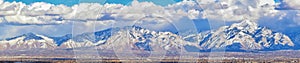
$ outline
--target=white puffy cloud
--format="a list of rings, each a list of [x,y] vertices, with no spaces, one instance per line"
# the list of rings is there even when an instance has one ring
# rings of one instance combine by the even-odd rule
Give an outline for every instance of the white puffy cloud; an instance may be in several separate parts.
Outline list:
[[[9,23],[20,24],[60,24],[64,22],[60,21],[54,21],[50,20],[52,19],[52,17],[46,16],[39,16],[35,17],[27,16],[23,16],[17,15],[19,16],[6,16],[4,17],[5,21],[3,22],[7,23],[11,24]],[[39,18],[43,18],[44,19],[39,19]],[[49,18],[51,19],[46,19]]]
[[[74,14],[69,15],[72,16],[70,19],[76,19],[83,20],[92,19],[96,19],[100,17],[101,17],[101,12],[103,8],[102,9],[103,6],[99,4],[93,3],[81,3],[83,4],[76,5],[72,7],[74,11],[73,13],[76,13]]]
[[[184,1],[170,5],[166,6],[162,6],[154,4],[150,2],[143,2],[133,1],[131,5],[111,4],[106,4],[102,5],[97,3],[82,3],[69,7],[62,5],[56,5],[40,2],[29,5],[26,5],[22,3],[13,2],[13,3],[4,2],[3,4],[0,4],[0,16],[4,16],[1,22],[4,23],[8,23],[31,24],[61,24],[66,23],[69,21],[91,21],[89,20],[97,21],[110,20],[130,22],[134,22],[140,20],[138,19],[153,17],[160,17],[168,20],[168,22],[180,21],[180,19],[186,18],[191,20],[196,19],[222,20],[229,21],[240,21],[246,18],[256,20],[263,16],[274,16],[280,11],[274,10],[276,3],[272,0],[221,0],[217,1],[213,0],[200,0],[190,1],[184,0]],[[104,19],[109,18],[111,19]]]
[[[67,14],[72,12],[74,10],[72,9],[71,8],[64,5],[59,5],[57,6],[53,6],[49,8],[51,9],[47,10],[47,14],[54,14],[55,16],[55,14],[59,15],[60,14]]]
[[[195,19],[200,15],[199,11],[194,9],[194,7],[198,7],[194,4],[196,2],[188,1],[165,7],[160,6],[154,4],[150,2],[141,2],[133,1],[131,5],[127,6],[126,6],[119,4],[109,4],[101,5],[97,3],[80,3],[80,4],[69,7],[62,5],[56,5],[40,2],[34,3],[30,5],[25,5],[24,3],[16,2],[8,3],[10,2],[5,2],[4,4],[0,4],[0,13],[3,17],[3,19],[2,23],[9,23],[30,24],[61,24],[66,22],[60,22],[63,21],[78,21],[101,20],[101,18],[105,15],[109,15],[108,17],[114,18],[117,21],[129,21],[133,22],[138,20],[139,19],[150,16],[168,18],[168,19],[179,18],[183,16],[187,16],[191,19]],[[189,9],[185,9],[182,5],[188,5]]]
[[[30,16],[38,16],[45,15],[46,11],[50,9],[50,7],[53,7],[54,5],[41,2],[36,2],[38,3],[34,3],[31,5],[25,6],[22,8],[21,9],[23,10],[20,10],[21,15]]]
[[[3,0],[0,0],[0,4],[4,3],[3,2]]]
[[[191,19],[198,19],[198,18],[200,14],[200,12],[196,10],[189,10],[188,13],[188,17]]]
[[[177,25],[182,26],[186,28],[193,28],[192,21],[195,19],[204,19],[222,21],[240,21],[246,18],[256,20],[262,17],[270,17],[279,16],[279,20],[284,18],[287,13],[280,11],[274,9],[276,5],[273,0],[220,0],[217,2],[214,0],[201,0],[189,1],[185,0],[171,5],[166,6],[162,6],[154,4],[150,2],[142,2],[132,1],[131,5],[111,4],[105,4],[103,5],[95,3],[82,3],[70,7],[63,5],[56,5],[40,2],[29,5],[25,5],[24,3],[16,2],[8,3],[10,2],[3,2],[3,0],[0,0],[0,24],[26,24],[30,25],[30,26],[23,26],[26,28],[19,28],[10,27],[18,30],[14,30],[6,29],[5,33],[6,32],[14,31],[18,31],[26,29],[27,32],[31,32],[33,30],[42,29],[38,32],[59,32],[65,29],[64,27],[70,28],[70,25],[74,25],[78,33],[89,32],[93,31],[95,26],[100,29],[107,28],[111,25],[116,26],[128,26],[137,24],[147,26],[145,27],[163,28],[170,25]],[[286,0],[291,7],[300,7],[295,1],[293,2],[290,0]],[[57,25],[41,26],[42,27],[36,26],[30,27],[31,25],[45,25],[46,24],[61,24]],[[298,18],[300,14],[293,18],[294,22],[300,22]],[[22,34],[26,32],[18,32]],[[188,25],[192,27],[190,27],[183,25]],[[48,35],[55,35],[53,33]],[[73,21],[76,24],[72,24]]]
[[[59,17],[57,16],[45,16],[46,11],[51,7],[55,5],[53,5],[45,3],[35,3],[31,5],[26,5],[23,3],[17,2],[19,3],[15,2],[10,3],[8,2],[3,3],[5,4],[0,4],[0,15],[2,15],[2,19],[1,23],[6,23],[23,24],[58,24],[62,22],[54,22],[54,20],[52,19]]]
[[[260,6],[267,5],[276,5],[275,1],[273,0],[262,0],[258,1],[258,2]]]
[[[4,16],[11,15],[15,15],[19,12],[17,11],[20,10],[22,6],[26,5],[25,4],[19,3],[14,3],[16,2],[10,3],[6,2],[1,4],[0,5],[0,15],[6,15]]]
[[[299,3],[300,1],[298,0],[283,0],[282,4],[283,3],[285,6],[286,4],[288,8],[289,7],[293,9],[300,9],[300,4]]]
[[[275,3],[271,3],[275,1],[269,0],[263,0],[265,1],[257,0],[219,0],[221,1],[217,2],[204,3],[200,5],[204,10],[203,17],[210,19],[219,19],[227,21],[239,21],[245,19],[245,17],[255,20],[259,19],[262,15],[269,15],[272,11],[272,13],[276,12],[274,8]]]

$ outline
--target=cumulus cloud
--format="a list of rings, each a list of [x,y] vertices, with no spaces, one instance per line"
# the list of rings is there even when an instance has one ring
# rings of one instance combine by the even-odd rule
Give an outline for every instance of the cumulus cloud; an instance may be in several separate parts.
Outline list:
[[[103,8],[102,8],[103,6],[99,4],[93,3],[89,4],[91,3],[81,3],[83,4],[76,5],[72,7],[74,11],[73,13],[75,13],[68,16],[72,17],[68,19],[72,19],[85,20],[92,19],[99,19],[97,18],[101,17],[101,12]]]
[[[281,4],[280,5],[281,8],[292,9],[300,9],[300,4],[299,3],[300,1],[298,0],[282,0]]]
[[[2,18],[1,24],[2,23],[6,23],[23,24],[57,24],[62,23],[55,20],[53,19],[57,19],[60,17],[58,16],[47,16],[46,14],[50,7],[51,7],[55,6],[50,4],[44,3],[35,3],[31,5],[25,5],[24,3],[20,3],[14,2],[12,3],[6,2],[2,4],[0,4],[0,14]]]
[[[34,3],[30,5],[26,5],[23,3],[19,2],[15,2],[9,3],[10,2],[5,2],[2,4],[0,4],[0,14],[2,17],[2,23],[9,23],[30,24],[59,24],[66,23],[63,21],[87,21],[91,20],[102,21],[101,17],[109,17],[113,18],[118,21],[135,21],[142,18],[149,16],[163,17],[165,18],[172,19],[178,17],[187,16],[191,19],[196,19],[200,15],[199,10],[197,10],[193,7],[197,7],[194,2],[190,1],[189,2],[185,2],[165,7],[154,4],[150,2],[143,2],[133,1],[131,5],[127,6],[119,4],[106,4],[102,5],[97,3],[80,3],[80,4],[69,7],[68,7],[64,5],[56,5],[40,2]],[[188,5],[188,9],[182,9],[186,7],[184,7],[179,5]]]
[[[0,4],[4,3],[3,2],[3,0],[0,0]]]
[[[6,16],[15,15],[17,14],[17,10],[19,10],[22,4],[23,6],[23,4],[9,3],[7,2],[0,4],[0,8],[1,6],[0,11],[0,15],[4,16],[2,15]]]
[[[221,0],[217,2],[200,3],[200,6],[205,9],[204,10],[203,17],[211,19],[221,19],[227,21],[239,21],[245,19],[245,17],[255,20],[259,19],[262,15],[266,15],[270,14],[275,13],[276,10],[274,8],[275,3],[272,3],[275,1],[271,0],[263,0],[265,1],[257,0]],[[201,2],[204,0],[201,0],[197,2]],[[273,13],[270,13],[271,12]]]
[[[11,3],[7,2],[0,4],[0,17],[2,21],[0,22],[5,23],[33,24],[60,24],[67,23],[71,21],[99,21],[112,20],[120,22],[129,22],[134,23],[140,19],[154,17],[153,20],[156,17],[165,18],[163,19],[168,21],[164,23],[172,22],[181,21],[181,19],[188,19],[188,21],[192,21],[194,19],[204,19],[226,21],[240,21],[246,18],[256,20],[263,16],[273,16],[277,15],[280,11],[274,9],[276,4],[273,0],[217,0],[196,0],[192,1],[188,0],[184,0],[184,1],[173,4],[172,5],[164,6],[157,5],[151,2],[143,2],[133,1],[131,5],[111,4],[106,4],[102,5],[98,3],[82,3],[70,7],[63,5],[56,5],[40,2],[35,3],[30,5],[25,5],[24,3],[16,2]],[[162,22],[157,21],[158,24]],[[291,1],[286,1],[289,2]]]
[[[94,27],[100,27],[96,29],[100,29],[107,28],[112,25],[115,26],[119,26],[142,25],[148,27],[167,29],[175,25],[184,30],[195,29],[193,25],[193,21],[198,19],[200,20],[204,19],[220,21],[240,21],[246,18],[255,20],[261,20],[263,16],[263,18],[269,17],[274,18],[274,15],[279,20],[283,19],[287,16],[292,16],[286,14],[292,14],[275,9],[277,4],[272,0],[186,0],[171,5],[163,6],[157,5],[151,2],[143,2],[133,1],[130,5],[114,4],[83,3],[72,6],[59,5],[55,5],[47,3],[39,2],[28,5],[18,2],[12,2],[12,3],[0,1],[0,25],[5,24],[14,25],[14,24],[21,25],[29,25],[28,27],[26,26],[7,27],[5,32],[25,30],[26,29],[28,33],[34,30],[40,29],[39,32],[49,33],[54,32],[58,32],[63,30],[67,28],[75,28],[78,34],[85,32],[89,32],[94,31]],[[295,0],[285,0],[286,4],[290,7],[296,9],[299,7]],[[292,17],[296,17],[290,20],[299,24],[299,18],[300,13],[299,13]],[[47,26],[31,26],[33,25],[49,25]],[[16,32],[21,34],[24,32]],[[7,29],[12,28],[16,30]],[[56,34],[52,33],[51,36]]]

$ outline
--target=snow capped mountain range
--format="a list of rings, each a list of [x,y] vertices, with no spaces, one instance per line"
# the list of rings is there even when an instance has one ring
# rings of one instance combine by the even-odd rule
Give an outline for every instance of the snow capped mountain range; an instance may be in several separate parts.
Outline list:
[[[70,34],[60,37],[49,37],[42,35],[31,33],[26,34],[19,36],[5,39],[0,41],[0,50],[12,49],[16,49],[45,48],[49,49],[66,48],[94,47],[104,49],[110,49],[116,46],[127,46],[123,48],[129,47],[133,49],[143,50],[150,51],[158,49],[167,50],[176,50],[184,48],[187,49],[186,46],[194,47],[200,50],[208,50],[216,48],[224,48],[229,51],[241,51],[264,50],[275,50],[292,49],[296,46],[289,37],[281,33],[274,32],[266,27],[259,27],[256,23],[249,20],[245,20],[240,23],[236,23],[229,26],[224,26],[210,32],[202,32],[198,34],[192,34],[184,37],[178,35],[171,32],[167,32],[153,31],[136,26],[132,26],[120,28],[110,28],[105,30],[94,32],[80,34],[75,36]]]
[[[198,42],[200,47],[202,47],[202,49],[223,48],[226,48],[226,50],[250,50],[277,50],[284,49],[293,48],[295,45],[288,36],[285,35],[281,33],[274,32],[269,29],[265,28],[267,27],[262,27],[258,26],[255,22],[252,22],[248,20],[247,20],[240,23],[236,23],[231,25],[232,26],[225,26],[213,31],[214,32],[206,32],[195,35],[191,35],[187,37],[184,38],[185,40],[192,39],[197,42]]]
[[[28,49],[33,48],[42,48],[53,49],[57,48],[57,47],[53,39],[45,36],[32,33],[27,33],[29,34],[26,34],[12,38],[9,38],[5,40],[0,41],[0,46],[1,44],[0,48],[1,50],[10,49],[25,49],[30,48]]]

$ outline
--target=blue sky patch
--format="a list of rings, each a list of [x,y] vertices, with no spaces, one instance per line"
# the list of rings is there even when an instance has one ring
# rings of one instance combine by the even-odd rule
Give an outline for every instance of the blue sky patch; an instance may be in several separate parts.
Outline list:
[[[18,2],[22,2],[28,5],[29,5],[36,2],[44,2],[53,4],[57,5],[61,4],[69,6],[72,6],[76,4],[83,3],[98,3],[103,4],[107,3],[112,4],[117,4],[130,5],[130,3],[134,0],[3,0],[9,2],[14,2],[14,1]],[[152,2],[158,5],[165,6],[171,4],[178,3],[176,2],[180,2],[183,0],[139,0],[137,1],[144,2]]]

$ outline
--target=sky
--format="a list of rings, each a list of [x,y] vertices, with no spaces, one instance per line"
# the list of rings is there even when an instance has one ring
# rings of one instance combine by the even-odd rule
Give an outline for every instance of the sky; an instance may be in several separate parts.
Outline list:
[[[92,32],[106,29],[108,28],[137,25],[153,30],[161,31],[182,32],[191,32],[195,33],[200,32],[207,31],[211,29],[216,29],[222,26],[229,25],[233,23],[239,22],[246,18],[250,19],[255,22],[256,22],[261,26],[265,26],[271,29],[276,32],[281,32],[292,36],[293,35],[300,36],[300,16],[300,4],[296,3],[298,0],[162,0],[140,0],[136,1],[130,0],[4,0],[0,0],[0,38],[5,38],[12,37],[20,35],[27,33],[34,33],[46,35],[51,36],[60,36],[73,33],[75,34],[79,34],[87,32]]]
[[[67,6],[71,6],[81,3],[95,3],[106,4],[104,3],[113,4],[117,4],[130,5],[130,3],[134,0],[6,0],[4,1],[10,2],[14,2],[14,1],[18,2],[22,2],[28,5],[29,5],[36,2],[45,2],[57,5],[62,4]],[[139,0],[137,1],[144,2],[152,2],[158,5],[165,6],[169,4],[173,4],[181,1],[183,0]]]

